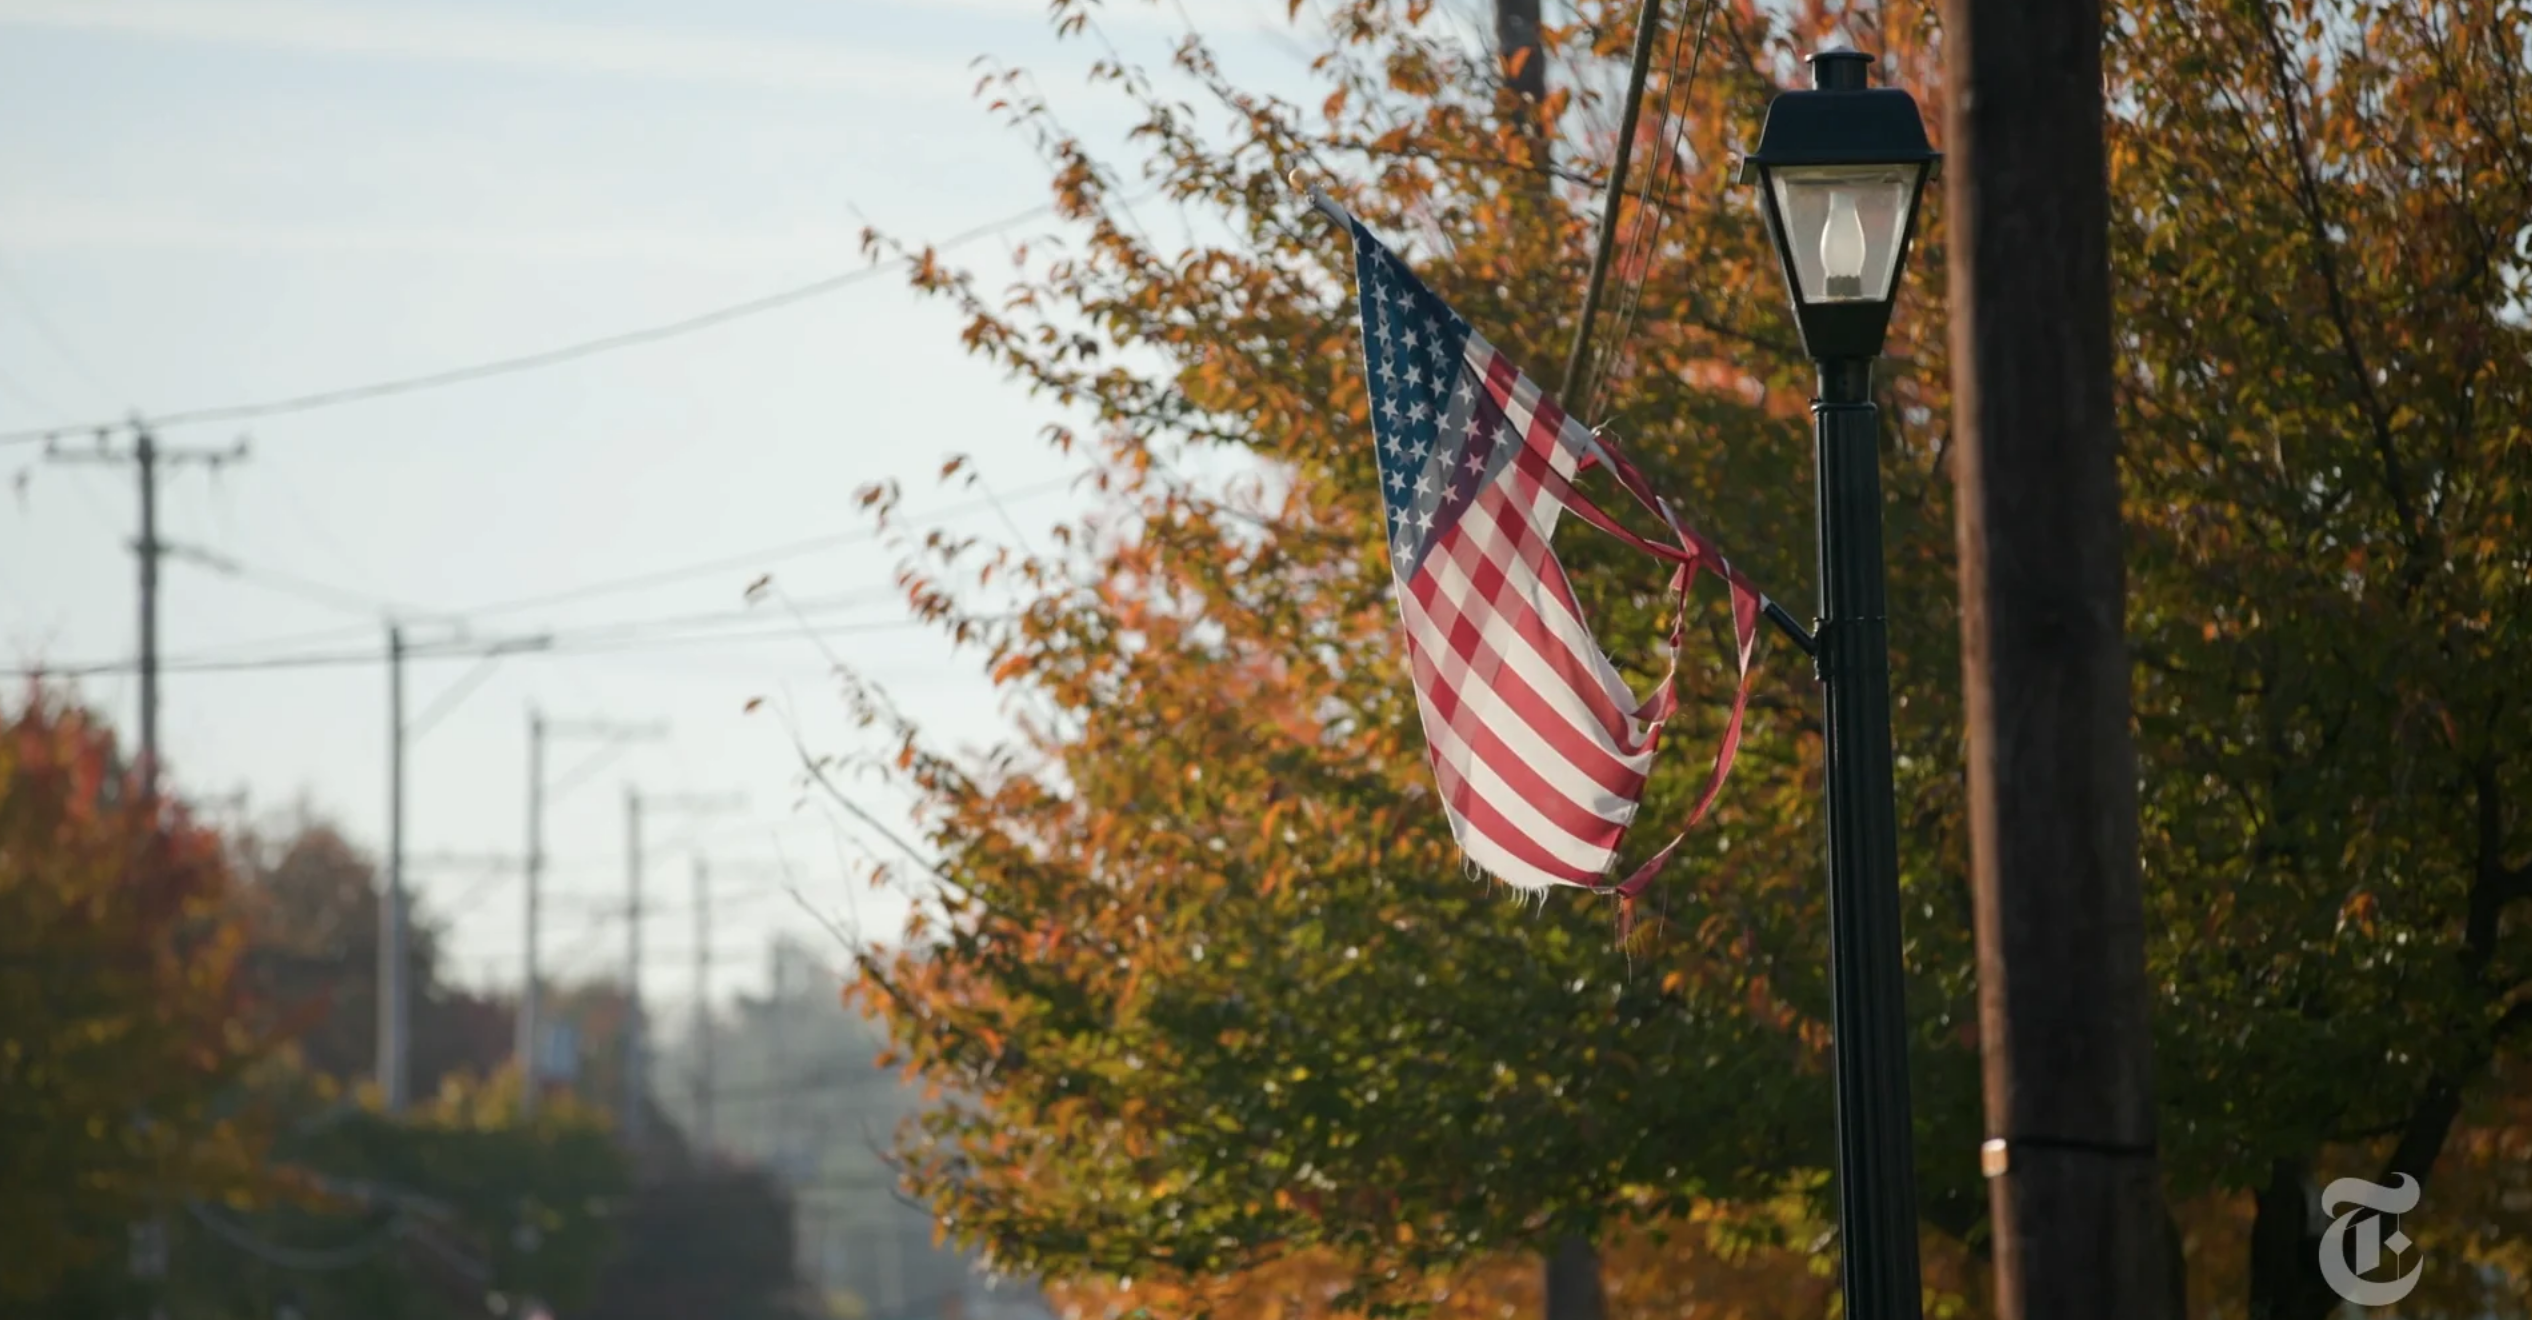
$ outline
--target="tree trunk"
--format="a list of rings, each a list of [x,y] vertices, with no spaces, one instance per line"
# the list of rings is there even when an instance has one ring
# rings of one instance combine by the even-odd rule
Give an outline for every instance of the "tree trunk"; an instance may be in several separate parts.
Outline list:
[[[1534,103],[1545,95],[1545,68],[1540,44],[1541,0],[1497,0],[1495,8],[1495,37],[1507,85],[1527,101]]]
[[[1497,92],[1497,115],[1515,126],[1533,167],[1522,199],[1531,213],[1521,215],[1521,223],[1534,225],[1553,195],[1553,150],[1540,109],[1546,93],[1545,59],[1541,43],[1541,0],[1496,0],[1494,11],[1494,37],[1500,83]]]
[[[1598,1252],[1590,1239],[1579,1236],[1569,1236],[1561,1240],[1546,1261],[1545,1320],[1603,1320],[1606,1309]]]
[[[2327,1320],[2341,1302],[2319,1273],[2320,1226],[2306,1162],[2281,1158],[2273,1163],[2270,1180],[2258,1191],[2250,1251],[2250,1320]]]

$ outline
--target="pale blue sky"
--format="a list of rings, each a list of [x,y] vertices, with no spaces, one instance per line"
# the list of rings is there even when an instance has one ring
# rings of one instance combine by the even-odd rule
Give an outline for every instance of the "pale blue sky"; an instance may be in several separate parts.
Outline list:
[[[1052,39],[1039,0],[550,0],[510,5],[373,0],[0,0],[0,430],[274,397],[464,364],[675,318],[857,267],[858,214],[911,237],[941,237],[1042,203],[1045,175],[1029,150],[969,97],[979,54],[1031,66],[1076,129],[1113,135],[1124,108],[1082,80],[1096,45]],[[219,444],[251,432],[255,457],[225,474],[174,471],[162,486],[163,536],[379,599],[453,612],[855,528],[854,488],[876,477],[906,478],[911,510],[951,503],[928,480],[946,454],[975,453],[998,491],[1038,489],[1067,471],[1036,439],[1048,412],[958,350],[955,318],[887,279],[693,336],[499,380],[250,423],[166,432],[167,445]],[[756,871],[785,849],[828,907],[846,903],[831,827],[799,812],[780,724],[740,713],[748,697],[789,698],[819,746],[848,738],[815,647],[802,641],[509,660],[413,748],[407,815],[413,853],[521,851],[526,712],[674,722],[673,741],[630,752],[552,808],[548,956],[583,974],[616,965],[623,931],[592,919],[622,897],[622,790],[748,794],[750,810],[702,825],[728,878],[714,948],[749,953],[717,975],[723,990],[758,982],[763,936],[812,925]],[[177,783],[190,794],[246,793],[257,816],[301,798],[373,847],[384,839],[385,676],[378,666],[167,676],[161,737]],[[127,469],[49,465],[21,446],[0,450],[0,474],[25,480],[0,506],[0,646],[10,664],[123,659],[134,647],[133,484]],[[370,618],[171,561],[164,569],[163,650],[168,658],[371,646]],[[927,721],[972,742],[998,729],[990,691],[926,632],[843,633],[831,643]],[[416,867],[422,904],[455,920],[461,973],[514,982],[521,894],[516,879]],[[737,610],[749,572],[734,569],[644,590],[477,618],[483,634]],[[1186,0],[1244,77],[1305,85],[1277,0]],[[664,846],[653,855],[650,989],[664,1002],[687,994],[689,860]],[[767,565],[796,597],[882,587],[894,561],[865,545]],[[1175,6],[1111,6],[1116,43],[1157,68],[1182,24]],[[469,666],[441,660],[409,668],[410,709],[417,715]],[[129,728],[136,683],[97,676],[80,687]],[[1065,511],[1068,496],[1008,500],[1032,534]],[[821,619],[847,625],[900,617],[876,598]],[[344,637],[277,648],[251,644],[342,628]],[[994,514],[971,510],[960,526],[1000,534]],[[874,926],[894,915],[865,893],[856,901]],[[654,842],[697,827],[664,818]]]

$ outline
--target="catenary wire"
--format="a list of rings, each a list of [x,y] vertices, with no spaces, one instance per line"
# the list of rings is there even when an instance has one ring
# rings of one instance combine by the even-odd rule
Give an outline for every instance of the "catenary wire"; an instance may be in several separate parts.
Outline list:
[[[1688,36],[1685,6],[1678,23],[1673,26],[1662,86],[1661,111],[1652,135],[1655,150],[1643,173],[1635,210],[1636,223],[1629,229],[1619,263],[1621,282],[1612,299],[1612,325],[1625,325],[1630,298],[1640,298],[1648,272],[1649,259],[1658,250],[1646,246],[1656,227],[1650,212],[1658,192],[1666,196],[1670,136],[1680,51]],[[1598,355],[1587,374],[1585,396],[1597,398],[1614,372],[1612,363],[1622,349],[1623,338],[1613,333],[1605,351]]]
[[[1706,36],[1718,0],[1707,0],[1700,17],[1685,82],[1678,86],[1679,111],[1666,116],[1661,150],[1648,183],[1648,199],[1651,203],[1648,237],[1641,254],[1634,262],[1636,272],[1627,296],[1622,300],[1608,352],[1604,355],[1593,394],[1606,387],[1617,357],[1629,336],[1667,218],[1671,175],[1686,138],[1693,92],[1701,69]],[[1685,33],[1684,20],[1674,38],[1665,84],[1678,75],[1678,35]],[[1652,183],[1660,184],[1659,194],[1651,194]],[[1648,209],[1639,204],[1639,215]]]

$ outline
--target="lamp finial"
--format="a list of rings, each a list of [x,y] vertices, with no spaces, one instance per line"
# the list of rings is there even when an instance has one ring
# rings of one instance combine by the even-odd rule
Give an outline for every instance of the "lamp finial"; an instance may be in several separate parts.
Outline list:
[[[1813,53],[1805,58],[1812,70],[1814,89],[1826,91],[1842,91],[1863,90],[1867,88],[1869,71],[1874,61],[1872,56],[1850,48],[1838,47]]]

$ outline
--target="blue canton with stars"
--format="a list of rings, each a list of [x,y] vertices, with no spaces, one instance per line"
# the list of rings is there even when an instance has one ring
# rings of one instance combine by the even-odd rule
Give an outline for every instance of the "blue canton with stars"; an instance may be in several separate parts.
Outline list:
[[[1402,584],[1412,579],[1425,558],[1517,451],[1518,438],[1482,373],[1495,355],[1471,329],[1358,222],[1353,227],[1366,365],[1394,575]],[[1472,343],[1481,362],[1470,362]]]

